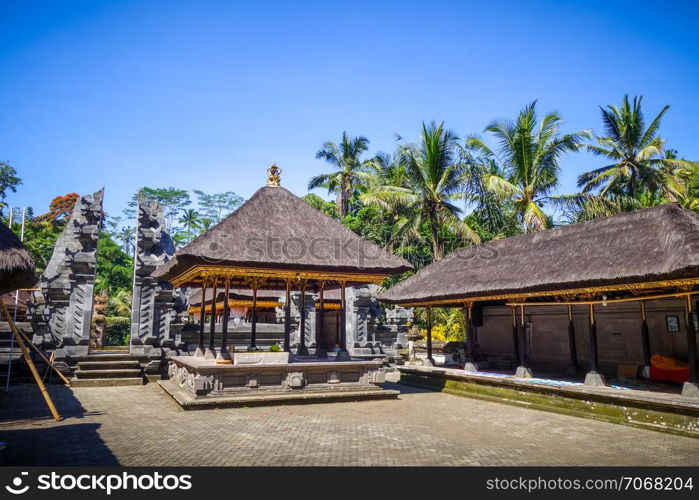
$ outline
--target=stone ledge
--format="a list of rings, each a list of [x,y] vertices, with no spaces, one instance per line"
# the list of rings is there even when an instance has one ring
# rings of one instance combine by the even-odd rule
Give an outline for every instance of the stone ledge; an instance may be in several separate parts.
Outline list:
[[[331,391],[288,391],[284,392],[270,391],[263,394],[245,394],[225,396],[210,396],[195,398],[173,382],[169,380],[160,380],[157,384],[166,392],[185,410],[207,409],[233,407],[297,404],[311,404],[315,403],[370,400],[381,399],[396,399],[401,392],[394,390],[386,390],[379,387],[356,389],[347,389]]]
[[[645,398],[637,392],[608,388],[602,389],[582,387],[566,388],[530,384],[524,381],[502,378],[493,378],[471,374],[456,370],[437,368],[401,368],[400,384],[461,396],[520,406],[538,410],[554,412],[692,437],[699,438],[699,404],[681,396],[648,393]]]

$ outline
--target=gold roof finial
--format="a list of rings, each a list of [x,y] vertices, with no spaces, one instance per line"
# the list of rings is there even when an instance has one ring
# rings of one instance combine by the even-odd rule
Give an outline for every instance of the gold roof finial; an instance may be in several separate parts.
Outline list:
[[[268,176],[267,182],[267,186],[276,187],[280,187],[280,175],[282,171],[274,162],[267,170]]]

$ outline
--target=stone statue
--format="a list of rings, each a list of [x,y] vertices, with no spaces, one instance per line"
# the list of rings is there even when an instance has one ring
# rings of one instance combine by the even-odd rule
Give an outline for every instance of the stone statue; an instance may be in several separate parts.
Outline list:
[[[57,240],[52,256],[40,280],[40,291],[34,293],[30,314],[34,335],[33,342],[42,349],[55,349],[56,364],[63,372],[68,370],[67,359],[87,355],[89,348],[91,326],[93,311],[93,300],[96,265],[97,244],[103,218],[103,202],[104,188],[91,196],[87,195],[80,198],[76,203],[68,223]]]
[[[165,358],[172,354],[176,354],[181,345],[181,330],[187,315],[187,300],[184,292],[178,289],[174,290],[169,283],[158,281],[152,277],[152,272],[159,266],[170,260],[175,252],[174,243],[167,232],[162,209],[156,202],[147,200],[143,195],[139,193],[138,206],[132,311],[130,353],[147,359],[144,369],[147,374],[155,374],[160,373]]]

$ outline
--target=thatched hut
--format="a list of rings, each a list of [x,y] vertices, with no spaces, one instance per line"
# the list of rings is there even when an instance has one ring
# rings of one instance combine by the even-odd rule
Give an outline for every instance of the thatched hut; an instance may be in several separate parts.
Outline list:
[[[589,313],[591,375],[597,373],[597,350],[595,306],[625,301],[639,301],[645,367],[650,366],[650,351],[644,305],[647,300],[664,297],[679,297],[686,303],[686,323],[690,383],[697,383],[696,335],[694,329],[692,297],[699,293],[699,214],[670,203],[652,208],[630,212],[591,221],[513,237],[457,250],[383,293],[378,299],[386,302],[414,306],[463,306],[469,321],[468,343],[473,344],[473,317],[479,320],[482,307],[507,305],[512,307],[513,342],[521,374],[529,374],[526,364],[527,338],[524,334],[525,308],[539,307],[569,306],[570,335],[574,336],[571,308],[576,305],[587,306]],[[469,345],[471,358],[466,365],[473,369],[475,346]],[[574,349],[575,341],[571,338],[571,363],[576,364]]]
[[[18,237],[4,224],[0,223],[0,294],[2,294],[23,288],[29,288],[35,285],[37,279],[35,273],[35,265],[31,256]]]

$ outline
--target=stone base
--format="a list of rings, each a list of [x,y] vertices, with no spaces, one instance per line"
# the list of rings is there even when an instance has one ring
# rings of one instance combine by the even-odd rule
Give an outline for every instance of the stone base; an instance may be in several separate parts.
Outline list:
[[[205,353],[205,349],[202,348],[198,346],[194,354],[195,357],[204,357]]]
[[[464,371],[467,372],[473,373],[474,372],[478,372],[479,370],[478,366],[476,363],[472,362],[466,362],[464,366]]]
[[[204,358],[209,360],[213,360],[217,358],[216,350],[214,349],[207,348],[204,355]]]
[[[349,352],[345,350],[337,352],[335,359],[335,361],[351,361],[351,356]]]
[[[682,396],[694,397],[699,398],[699,384],[690,382],[685,382],[683,386],[682,392]]]
[[[531,369],[527,367],[523,366],[518,366],[517,368],[514,376],[518,378],[531,378],[533,377],[533,373]]]
[[[603,375],[599,373],[595,372],[588,372],[586,375],[584,384],[587,386],[596,387],[606,387],[606,383]]]
[[[232,358],[229,350],[227,348],[225,349],[220,349],[217,355],[216,358],[217,361],[230,361]]]
[[[434,367],[435,365],[434,360],[426,357],[426,358],[423,359],[423,366],[430,367]]]
[[[237,364],[221,364],[199,357],[183,356],[170,358],[168,369],[169,382],[177,387],[189,400],[210,400],[223,397],[244,400],[254,395],[262,398],[287,396],[292,393],[344,393],[348,391],[366,391],[381,390],[379,385],[385,382],[385,373],[380,370],[381,363],[373,361],[353,361],[338,363],[334,361],[300,360],[282,362],[285,355],[288,359],[289,353],[239,353],[235,356]],[[260,358],[256,364],[238,364],[246,356],[252,358]]]

